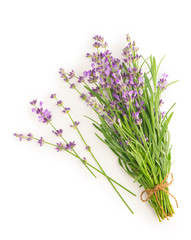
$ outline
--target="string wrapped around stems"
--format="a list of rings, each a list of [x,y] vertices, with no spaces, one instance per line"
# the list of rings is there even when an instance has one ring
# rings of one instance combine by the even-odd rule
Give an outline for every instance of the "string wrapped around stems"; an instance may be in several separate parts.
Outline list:
[[[163,209],[158,199],[157,192],[159,191],[163,191],[167,193],[168,194],[173,197],[176,203],[178,209],[178,203],[175,197],[167,190],[165,188],[169,187],[172,184],[173,180],[173,175],[172,173],[168,173],[164,179],[160,184],[155,185],[155,187],[151,189],[146,189],[141,193],[140,197],[143,202],[147,202],[154,193],[158,204],[167,220],[169,220],[169,219]],[[148,195],[146,199],[143,199],[143,197],[144,193],[148,193],[146,194]],[[171,181],[169,182],[167,182],[167,180],[169,176],[170,174],[171,176]]]

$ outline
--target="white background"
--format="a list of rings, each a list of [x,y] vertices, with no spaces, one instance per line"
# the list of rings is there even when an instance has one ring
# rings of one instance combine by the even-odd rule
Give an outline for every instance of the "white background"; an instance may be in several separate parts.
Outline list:
[[[1,106],[0,197],[0,240],[28,240],[93,239],[160,239],[186,236],[190,239],[190,171],[191,167],[190,146],[190,87],[190,59],[191,49],[190,24],[191,20],[189,2],[185,0],[135,1],[123,0],[113,1],[89,1],[85,0],[73,1],[50,1],[46,0],[20,1],[7,0],[0,2],[0,74],[1,87],[0,102]],[[174,200],[172,200],[176,213],[169,221],[158,222],[154,212],[147,203],[142,203],[139,197],[142,190],[123,171],[119,166],[113,153],[96,138],[93,128],[88,120],[84,118],[83,114],[95,117],[91,109],[79,100],[79,96],[73,91],[59,78],[58,71],[61,66],[68,70],[74,69],[78,75],[88,66],[88,61],[85,57],[86,52],[92,51],[92,36],[99,34],[103,35],[108,42],[110,49],[116,57],[120,57],[121,50],[126,44],[125,37],[128,32],[140,48],[140,53],[146,57],[151,54],[155,55],[158,61],[166,53],[166,57],[160,70],[160,75],[164,72],[169,74],[169,81],[182,80],[167,90],[164,97],[165,105],[164,110],[176,101],[174,116],[170,125],[173,163],[172,170],[175,180],[170,188],[170,192],[175,195],[179,203],[180,208],[176,209]],[[36,142],[20,142],[11,135],[15,132],[27,133],[31,132],[38,137],[42,136],[53,142],[58,141],[49,127],[38,122],[36,117],[31,111],[28,102],[36,98],[43,101],[52,112],[55,125],[64,129],[65,137],[69,140],[75,139],[78,143],[77,149],[82,156],[88,155],[76,134],[69,126],[69,122],[67,118],[49,97],[52,92],[56,92],[63,100],[66,105],[72,108],[71,113],[75,119],[81,121],[80,128],[92,149],[107,173],[136,193],[137,197],[132,196],[124,191],[120,191],[126,200],[134,211],[134,215],[131,214],[104,178],[100,176],[95,180],[78,160],[63,152],[57,153],[52,147],[46,146],[40,148]]]

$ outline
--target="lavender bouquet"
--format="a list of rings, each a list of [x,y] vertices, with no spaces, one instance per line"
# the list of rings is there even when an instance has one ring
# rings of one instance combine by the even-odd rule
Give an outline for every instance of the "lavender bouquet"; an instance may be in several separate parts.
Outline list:
[[[163,103],[161,96],[168,86],[176,82],[167,83],[168,74],[163,74],[159,81],[157,77],[162,60],[157,65],[155,57],[151,56],[146,59],[140,55],[134,41],[132,42],[128,34],[126,37],[128,44],[122,51],[123,60],[113,57],[111,52],[107,49],[108,45],[105,41],[103,37],[96,35],[94,45],[96,52],[86,54],[91,61],[91,66],[89,70],[84,71],[81,76],[76,76],[75,71],[67,72],[61,68],[59,72],[62,79],[74,89],[87,104],[98,116],[99,122],[87,116],[85,116],[91,120],[94,127],[99,131],[101,135],[95,134],[99,139],[110,148],[117,157],[120,165],[124,170],[128,174],[137,182],[145,188],[140,197],[143,202],[148,201],[152,208],[154,209],[159,220],[173,216],[174,210],[170,202],[169,195],[174,198],[178,207],[177,199],[170,193],[168,188],[173,180],[173,176],[170,172],[171,164],[171,156],[170,135],[168,126],[173,114],[171,111],[175,104],[165,113],[160,110]],[[35,138],[31,133],[27,135],[19,134],[15,134],[21,141],[24,137],[29,141],[33,139],[37,141],[41,146],[45,143],[55,147],[57,151],[65,151],[79,159],[91,174],[95,176],[93,170],[105,176],[121,199],[133,214],[133,212],[117,189],[116,185],[121,187],[131,194],[135,196],[135,194],[107,175],[84,138],[79,128],[79,122],[74,121],[70,113],[70,108],[65,106],[61,100],[57,98],[56,94],[52,94],[51,98],[56,100],[56,104],[62,108],[63,113],[67,114],[71,121],[71,127],[76,129],[84,144],[87,151],[89,151],[97,166],[90,164],[87,159],[80,156],[75,150],[76,143],[73,141],[68,142],[63,136],[63,129],[57,129],[52,122],[52,116],[50,111],[43,108],[42,103],[35,100],[30,103],[33,105],[32,111],[38,115],[39,120],[51,126],[54,134],[60,138],[62,142],[52,143],[46,141],[42,138]],[[84,93],[80,92],[76,85],[76,82],[84,84]],[[171,181],[167,182],[170,174]]]

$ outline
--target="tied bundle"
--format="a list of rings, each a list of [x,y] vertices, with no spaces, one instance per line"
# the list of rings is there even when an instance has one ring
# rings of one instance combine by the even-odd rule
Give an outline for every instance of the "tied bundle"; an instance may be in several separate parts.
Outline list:
[[[151,56],[146,59],[141,55],[139,55],[135,42],[131,40],[128,34],[126,38],[128,43],[122,52],[123,59],[121,60],[112,56],[112,53],[107,49],[108,45],[102,36],[95,35],[94,39],[95,41],[93,45],[97,50],[93,54],[87,53],[87,57],[91,59],[91,68],[83,72],[83,76],[76,76],[73,70],[69,73],[60,68],[61,77],[73,88],[78,91],[82,99],[86,101],[88,105],[92,107],[99,117],[99,122],[92,119],[94,127],[102,134],[100,135],[96,133],[97,137],[111,149],[117,157],[120,165],[128,175],[134,178],[134,182],[137,182],[146,189],[143,193],[147,192],[150,196],[146,199],[154,209],[157,215],[159,220],[170,217],[175,213],[169,199],[169,195],[168,184],[161,188],[160,187],[162,183],[167,181],[171,166],[171,156],[170,135],[168,126],[173,114],[171,111],[175,104],[166,112],[160,110],[164,102],[161,97],[162,93],[172,84],[176,82],[167,83],[168,75],[164,73],[158,81],[158,72],[163,59],[157,65],[155,57]],[[70,81],[72,74],[74,78],[78,79],[78,83],[83,83],[87,93],[80,93],[78,89]]]
[[[158,79],[159,68],[163,59],[157,64],[155,57],[151,56],[146,59],[141,55],[138,54],[138,49],[134,41],[132,42],[128,34],[126,38],[128,43],[122,52],[123,59],[114,58],[108,49],[108,45],[102,36],[96,35],[94,39],[93,47],[97,50],[91,54],[87,52],[87,56],[91,61],[91,67],[80,76],[77,76],[74,71],[67,72],[61,68],[59,72],[63,80],[74,90],[79,94],[81,99],[85,101],[93,110],[98,117],[98,121],[87,116],[91,121],[96,130],[96,136],[105,144],[110,148],[117,157],[119,164],[124,170],[129,175],[145,189],[140,196],[142,201],[148,201],[152,208],[154,209],[159,220],[173,216],[174,211],[169,198],[170,194],[177,202],[176,198],[169,191],[168,187],[172,184],[173,176],[170,171],[171,165],[171,156],[170,135],[168,126],[173,114],[171,111],[175,104],[166,112],[160,110],[163,104],[162,94],[169,86],[177,81],[167,83],[168,74],[164,74]],[[64,105],[63,101],[57,98],[57,96],[54,92],[50,97],[56,100],[56,105],[62,109],[62,112],[68,116],[71,122],[70,127],[74,129],[80,137],[86,150],[90,155],[96,165],[90,163],[88,159],[80,155],[75,148],[76,144],[75,140],[68,140],[64,135],[63,129],[57,127],[54,123],[51,111],[44,107],[43,101],[31,100],[32,110],[38,116],[38,120],[51,128],[53,133],[61,141],[53,142],[49,141],[41,137],[37,137],[30,133],[28,134],[17,133],[13,134],[21,140],[23,139],[37,141],[40,146],[47,144],[54,147],[57,152],[64,151],[81,161],[84,167],[95,177],[95,172],[103,175],[108,181],[118,195],[132,213],[133,212],[116,187],[121,187],[135,197],[135,194],[108,175],[88,144],[79,127],[80,123],[73,118],[70,112],[70,108]],[[76,85],[82,83],[84,90],[82,93]],[[168,183],[168,175],[171,174],[172,180]],[[143,197],[144,193],[148,195],[145,199]]]

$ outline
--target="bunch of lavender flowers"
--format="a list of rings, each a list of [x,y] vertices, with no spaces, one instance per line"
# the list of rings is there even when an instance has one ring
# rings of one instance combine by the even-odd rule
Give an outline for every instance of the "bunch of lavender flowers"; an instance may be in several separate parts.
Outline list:
[[[112,56],[112,54],[107,48],[108,44],[105,41],[103,37],[96,35],[94,38],[95,41],[93,45],[97,50],[91,54],[87,52],[87,56],[91,61],[91,67],[80,76],[76,76],[74,71],[67,73],[64,69],[60,69],[61,77],[73,88],[79,93],[81,98],[96,112],[99,118],[99,122],[92,119],[94,127],[102,134],[96,136],[110,148],[118,158],[119,163],[126,173],[133,177],[135,182],[139,182],[144,188],[149,197],[145,198],[154,209],[159,220],[173,216],[174,211],[169,198],[169,192],[167,179],[170,173],[171,163],[171,156],[170,135],[168,126],[173,114],[171,111],[175,104],[166,112],[160,110],[163,103],[162,94],[168,86],[175,82],[167,83],[168,74],[163,74],[159,81],[157,81],[159,68],[163,59],[157,65],[155,57],[151,56],[146,59],[139,54],[135,42],[131,40],[129,35],[127,35],[127,45],[122,52],[123,59],[121,60]],[[78,83],[84,83],[85,92],[81,93],[71,81],[72,79],[76,79]],[[143,66],[146,66],[147,70],[143,72]],[[144,201],[142,195],[141,198]]]

